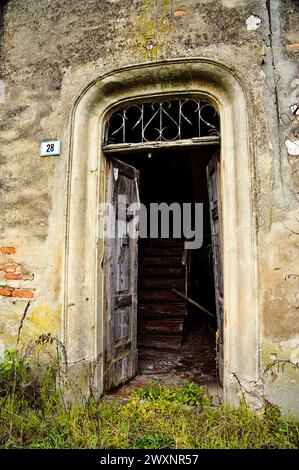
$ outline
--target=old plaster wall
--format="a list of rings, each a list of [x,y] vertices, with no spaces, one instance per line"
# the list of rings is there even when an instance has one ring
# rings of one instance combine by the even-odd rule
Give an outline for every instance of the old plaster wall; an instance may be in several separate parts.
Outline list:
[[[112,70],[134,64],[180,58],[205,57],[224,63],[238,74],[254,106],[254,117],[249,122],[252,152],[252,206],[257,222],[259,280],[258,304],[261,328],[259,332],[261,348],[260,372],[264,379],[264,391],[268,399],[283,405],[285,410],[299,413],[299,370],[292,366],[299,363],[299,294],[298,249],[299,235],[289,231],[299,232],[298,201],[299,151],[288,152],[285,141],[299,141],[299,122],[289,107],[299,102],[298,56],[299,52],[299,8],[297,0],[183,0],[39,0],[10,0],[2,3],[0,25],[1,57],[0,70],[0,117],[1,121],[0,148],[1,251],[0,258],[0,350],[14,346],[21,317],[29,300],[30,304],[22,332],[22,341],[26,342],[44,332],[63,336],[62,320],[64,255],[67,203],[66,199],[71,113],[77,98],[91,81]],[[62,140],[62,153],[60,157],[39,158],[39,141],[58,138]],[[79,258],[87,248],[82,240],[75,252]],[[287,360],[284,371],[278,369],[277,360]],[[244,387],[256,393],[255,387],[244,381]],[[86,273],[82,272],[81,282],[83,287]]]

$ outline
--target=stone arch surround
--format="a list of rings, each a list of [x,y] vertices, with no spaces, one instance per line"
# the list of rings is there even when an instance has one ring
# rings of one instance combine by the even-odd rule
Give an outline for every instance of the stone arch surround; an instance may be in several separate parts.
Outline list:
[[[177,96],[181,94],[195,95],[209,99],[220,112],[221,120],[221,150],[223,237],[224,310],[224,399],[237,405],[240,383],[260,385],[260,346],[258,304],[257,247],[254,199],[251,188],[254,176],[254,137],[250,132],[248,123],[253,113],[251,95],[235,72],[221,63],[206,59],[181,60],[132,66],[111,72],[92,82],[77,99],[72,113],[70,139],[68,189],[64,282],[63,339],[66,346],[69,360],[75,375],[84,386],[86,379],[86,368],[79,365],[85,363],[96,364],[96,384],[98,393],[102,393],[103,363],[103,279],[102,264],[104,249],[101,238],[98,211],[98,205],[105,197],[105,157],[101,149],[105,117],[110,108],[125,102],[136,101],[165,94]]]

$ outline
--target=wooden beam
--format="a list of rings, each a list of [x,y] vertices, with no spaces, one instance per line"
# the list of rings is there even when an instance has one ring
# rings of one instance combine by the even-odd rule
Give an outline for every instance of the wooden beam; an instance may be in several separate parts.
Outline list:
[[[196,307],[211,317],[215,319],[215,315],[214,315],[208,310],[202,306],[201,305],[185,295],[185,294],[180,292],[174,288],[171,290],[176,294],[183,299]]]
[[[152,150],[156,149],[158,150],[164,148],[164,149],[192,147],[199,147],[207,145],[220,145],[221,141],[220,137],[216,136],[209,137],[202,137],[190,139],[166,142],[153,142],[131,143],[124,143],[103,145],[103,150],[107,155],[117,153],[123,153],[130,152],[134,151],[139,152],[143,150]]]

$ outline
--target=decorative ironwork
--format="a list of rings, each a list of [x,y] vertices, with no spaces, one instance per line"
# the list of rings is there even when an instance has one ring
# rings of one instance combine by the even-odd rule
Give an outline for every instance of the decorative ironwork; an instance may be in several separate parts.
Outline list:
[[[105,141],[105,145],[112,144],[159,142],[169,142],[204,137],[220,136],[220,122],[219,115],[216,110],[209,102],[195,99],[177,99],[175,100],[155,101],[150,103],[134,104],[117,110],[111,114],[106,123]]]

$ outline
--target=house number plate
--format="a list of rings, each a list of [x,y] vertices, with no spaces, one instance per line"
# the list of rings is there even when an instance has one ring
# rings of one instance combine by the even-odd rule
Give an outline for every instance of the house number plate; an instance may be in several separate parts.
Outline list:
[[[61,141],[57,140],[49,140],[41,142],[40,151],[40,155],[41,157],[50,156],[56,156],[60,155],[61,151]]]

